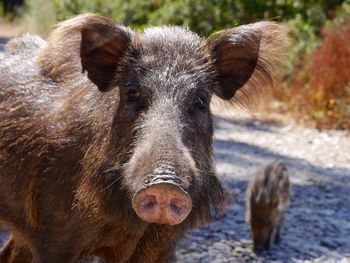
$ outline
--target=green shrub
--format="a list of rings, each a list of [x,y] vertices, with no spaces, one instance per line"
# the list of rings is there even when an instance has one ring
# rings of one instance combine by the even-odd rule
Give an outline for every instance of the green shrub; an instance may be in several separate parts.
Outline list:
[[[55,7],[53,2],[45,0],[32,0],[26,2],[26,8],[22,15],[22,24],[24,28],[28,31],[43,35],[45,35],[50,31],[52,26],[57,22],[57,16]]]
[[[27,0],[23,20],[25,25],[36,32],[44,35],[51,30],[51,25],[77,14],[88,12],[94,12],[106,15],[117,21],[137,29],[141,29],[149,25],[172,24],[185,26],[202,35],[209,35],[214,31],[240,24],[253,22],[264,19],[286,22],[290,29],[292,42],[290,52],[286,60],[283,88],[275,91],[274,97],[286,103],[286,108],[293,112],[298,118],[306,119],[316,122],[318,127],[329,127],[344,128],[348,127],[349,106],[349,86],[340,74],[340,69],[333,70],[331,65],[335,56],[343,56],[337,48],[341,46],[345,50],[350,40],[342,38],[340,35],[332,36],[338,29],[350,21],[350,0],[223,0],[96,0],[92,1],[80,0]],[[333,95],[332,90],[341,90],[342,98],[337,94]],[[313,77],[323,73],[324,78],[317,78],[317,83]],[[322,37],[322,29],[326,24],[326,28]],[[333,46],[332,41],[338,44]]]
[[[312,29],[318,34],[325,20],[332,17],[334,9],[345,1],[343,0],[331,0],[327,1],[311,0],[226,0],[131,0],[96,0],[92,1],[78,0],[27,0],[27,13],[33,16],[32,20],[39,20],[35,23],[41,27],[40,20],[49,21],[54,20],[59,21],[63,20],[73,15],[86,12],[95,12],[107,15],[118,21],[134,27],[141,28],[148,25],[167,24],[174,24],[187,26],[193,31],[207,35],[214,31],[241,23],[248,23],[263,19],[282,20],[286,21],[292,19],[302,20],[309,24]],[[41,12],[38,16],[38,10],[42,10],[44,6],[50,6],[49,12]],[[45,19],[44,16],[50,16]],[[47,26],[45,22],[43,26]]]

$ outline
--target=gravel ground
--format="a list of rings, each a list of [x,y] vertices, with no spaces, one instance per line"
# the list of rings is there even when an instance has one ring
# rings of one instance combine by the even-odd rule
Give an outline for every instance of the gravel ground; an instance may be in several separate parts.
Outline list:
[[[216,127],[214,147],[217,161],[217,172],[227,188],[235,197],[235,202],[228,210],[224,218],[204,228],[194,231],[179,245],[177,263],[221,263],[244,262],[338,262],[345,263],[350,261],[350,135],[340,131],[332,131],[322,132],[312,129],[302,128],[291,125],[275,125],[245,118],[233,118],[222,115],[216,117]],[[269,252],[258,257],[253,253],[248,226],[245,222],[245,206],[244,198],[247,184],[256,169],[263,164],[274,159],[283,160],[289,168],[293,194],[287,216],[281,244],[273,247]],[[0,244],[6,239],[6,231],[0,231]],[[7,38],[0,38],[0,59],[3,44]]]
[[[8,41],[8,38],[4,37],[0,37],[0,59],[2,58],[3,54],[2,52],[4,51],[4,46],[7,41]]]
[[[183,242],[178,251],[178,263],[191,263],[196,262],[205,263],[260,262],[350,262],[350,135],[340,131],[332,131],[322,132],[312,129],[301,128],[294,126],[277,126],[250,119],[236,119],[217,115],[214,147],[216,156],[218,176],[223,180],[226,186],[235,196],[235,203],[231,206],[222,220],[215,222],[207,227],[195,231]],[[256,169],[266,162],[276,159],[284,160],[288,167],[292,184],[292,197],[288,211],[281,243],[273,247],[270,252],[257,257],[252,251],[252,245],[248,226],[245,222],[245,193],[248,182]]]

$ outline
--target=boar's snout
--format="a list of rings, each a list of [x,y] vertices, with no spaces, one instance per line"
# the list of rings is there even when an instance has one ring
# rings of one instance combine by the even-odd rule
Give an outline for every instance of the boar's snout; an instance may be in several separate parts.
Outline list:
[[[258,254],[269,250],[270,248],[271,234],[268,232],[264,232],[266,233],[260,233],[256,236],[254,236],[253,248],[254,252]]]
[[[181,189],[180,187],[170,183],[157,183],[159,184],[154,184],[140,190],[134,195],[132,202],[133,209],[140,218],[146,222],[162,224],[175,225],[179,224],[187,218],[192,208],[192,200],[188,193]]]
[[[255,253],[259,254],[264,252],[264,251],[269,249],[269,248],[268,244],[267,247],[265,244],[265,246],[260,244],[256,244],[253,249]]]

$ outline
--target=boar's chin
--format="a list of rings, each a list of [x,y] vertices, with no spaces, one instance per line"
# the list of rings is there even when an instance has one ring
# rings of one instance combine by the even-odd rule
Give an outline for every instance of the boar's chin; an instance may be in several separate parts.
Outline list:
[[[190,227],[200,227],[214,220],[219,219],[223,216],[225,208],[226,208],[229,202],[229,198],[218,178],[216,177],[214,173],[206,173],[201,175],[203,181],[199,187],[198,185],[198,189],[193,189],[192,198],[193,203],[193,207],[191,213],[188,218],[187,223],[190,224]]]

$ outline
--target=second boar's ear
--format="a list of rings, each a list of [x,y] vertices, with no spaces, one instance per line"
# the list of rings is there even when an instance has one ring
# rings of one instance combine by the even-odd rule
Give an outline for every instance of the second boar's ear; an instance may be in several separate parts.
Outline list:
[[[95,84],[96,84],[100,91],[106,91],[114,78],[116,67],[118,63],[127,50],[131,39],[131,30],[123,26],[110,23],[102,23],[81,29],[81,42],[80,51],[81,63],[83,72],[87,71],[88,78]]]
[[[214,65],[218,74],[217,77],[218,85],[213,89],[216,95],[225,100],[230,100],[241,87],[256,88],[262,86],[274,85],[274,80],[287,46],[288,40],[286,29],[280,24],[272,22],[259,22],[228,29],[215,33],[207,39],[206,43],[209,48],[214,60]]]

